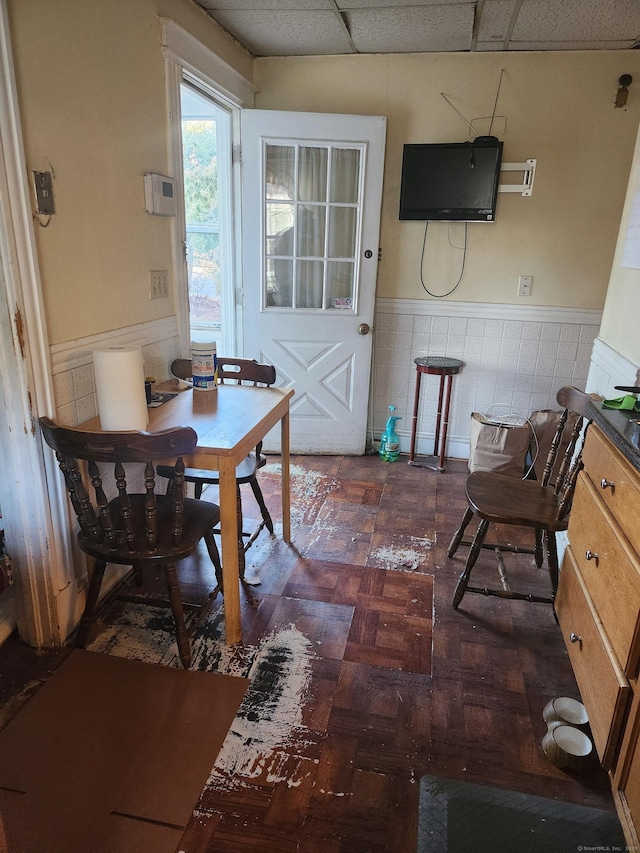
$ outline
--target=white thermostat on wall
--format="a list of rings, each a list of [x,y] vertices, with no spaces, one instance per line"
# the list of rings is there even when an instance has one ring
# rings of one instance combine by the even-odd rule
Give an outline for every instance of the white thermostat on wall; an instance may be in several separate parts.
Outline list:
[[[170,177],[154,173],[146,173],[144,177],[145,197],[145,203],[147,212],[157,215],[164,216],[176,216],[175,179]]]

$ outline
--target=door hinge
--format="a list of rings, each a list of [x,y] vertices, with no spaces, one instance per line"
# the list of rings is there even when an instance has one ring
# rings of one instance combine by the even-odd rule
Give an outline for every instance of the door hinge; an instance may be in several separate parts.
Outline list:
[[[378,252],[378,261],[380,262],[382,259],[382,251],[381,247],[379,247]]]
[[[232,164],[234,165],[242,163],[242,148],[240,144],[232,146]]]

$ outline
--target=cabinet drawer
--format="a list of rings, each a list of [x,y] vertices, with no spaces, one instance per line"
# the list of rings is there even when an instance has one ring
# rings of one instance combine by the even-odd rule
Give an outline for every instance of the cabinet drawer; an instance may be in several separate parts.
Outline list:
[[[582,472],[578,479],[570,519],[568,535],[574,557],[598,615],[604,626],[615,653],[627,676],[631,678],[636,675],[640,653],[640,565],[636,552],[632,549],[628,540],[602,502],[599,493],[589,478]]]
[[[630,691],[629,684],[617,661],[608,639],[579,572],[572,553],[572,548],[568,547],[565,552],[556,601],[556,611],[575,677],[588,715],[596,749],[603,767],[607,770],[611,769],[614,762],[619,732]]]
[[[640,553],[640,477],[636,471],[592,423],[588,431],[582,458],[588,475],[606,505],[615,518],[636,551]]]

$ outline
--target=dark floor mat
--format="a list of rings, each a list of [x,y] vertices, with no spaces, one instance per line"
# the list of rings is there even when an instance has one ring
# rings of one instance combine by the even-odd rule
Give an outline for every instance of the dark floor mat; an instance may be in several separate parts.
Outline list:
[[[423,776],[421,780],[417,852],[422,853],[544,853],[575,853],[579,850],[625,850],[625,841],[620,824],[615,814],[601,810],[477,784],[453,781],[431,776]]]

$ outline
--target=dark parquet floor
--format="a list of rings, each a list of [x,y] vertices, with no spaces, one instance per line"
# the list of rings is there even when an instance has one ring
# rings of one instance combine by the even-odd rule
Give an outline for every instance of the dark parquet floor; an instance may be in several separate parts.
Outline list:
[[[252,644],[277,626],[295,625],[313,645],[312,685],[303,705],[301,735],[282,752],[278,773],[257,773],[255,784],[205,791],[182,842],[185,853],[281,852],[366,853],[415,851],[420,776],[426,774],[487,784],[614,811],[606,775],[596,764],[579,772],[565,772],[551,765],[542,752],[541,739],[546,730],[541,711],[550,699],[562,695],[580,698],[560,633],[550,606],[467,594],[457,612],[450,607],[454,586],[463,565],[465,548],[450,560],[445,551],[464,510],[465,462],[449,461],[446,474],[408,466],[405,457],[391,465],[377,457],[292,457],[293,548],[262,533],[248,553],[249,570],[259,572],[262,585],[242,589],[244,641]],[[35,652],[13,637],[0,650],[0,699],[4,723],[64,657],[65,652]],[[548,591],[548,578],[525,554],[505,557],[515,581],[528,590]],[[278,459],[273,456],[259,478],[275,520],[280,511]],[[490,552],[482,552],[473,577],[495,583],[496,561]],[[183,578],[194,593],[202,582],[202,565],[183,565]],[[257,511],[247,491],[244,515]]]

